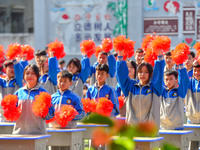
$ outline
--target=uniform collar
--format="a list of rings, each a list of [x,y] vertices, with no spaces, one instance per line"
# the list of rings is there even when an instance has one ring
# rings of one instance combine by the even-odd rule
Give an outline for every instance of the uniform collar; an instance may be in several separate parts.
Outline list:
[[[40,83],[38,82],[36,86],[34,88],[30,89],[28,89],[27,84],[23,87],[24,89],[29,91],[30,90],[38,90],[40,87]]]

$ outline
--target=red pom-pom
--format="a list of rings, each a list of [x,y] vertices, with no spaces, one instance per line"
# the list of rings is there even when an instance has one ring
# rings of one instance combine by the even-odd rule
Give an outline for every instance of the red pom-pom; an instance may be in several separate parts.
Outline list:
[[[84,99],[81,99],[83,106],[84,111],[87,113],[91,112],[91,100],[88,98]]]
[[[194,50],[195,48],[197,52],[195,53],[197,53],[197,57],[199,57],[200,55],[200,42],[198,42],[193,46]]]
[[[41,92],[35,99],[35,100],[32,105],[32,109],[33,113],[37,116],[39,116],[43,118],[45,118],[49,111],[49,109],[51,106],[51,95],[49,93],[45,92]]]
[[[54,56],[58,58],[57,59],[63,58],[66,54],[65,55],[64,49],[64,45],[60,40],[59,42],[56,38],[55,41],[51,43],[50,43],[46,46],[48,46],[48,53],[53,52],[54,52]]]
[[[158,54],[158,51],[161,50],[162,52],[166,52],[169,51],[171,43],[171,41],[169,37],[167,36],[157,36],[159,35],[155,36],[155,39],[151,41],[151,42],[149,46],[151,46],[154,52],[154,53]]]
[[[10,44],[8,47],[8,48],[6,52],[6,57],[11,60],[18,56],[21,52],[21,45],[17,43],[13,43],[15,44]]]
[[[93,98],[91,101],[91,112],[96,112],[97,103]]]
[[[102,51],[103,51],[102,45],[100,45],[96,47],[95,54],[96,58],[98,58],[98,54]]]
[[[113,109],[114,105],[108,98],[99,98],[96,109],[96,112],[101,115],[109,117],[107,116],[110,116]]]
[[[65,127],[68,123],[70,121],[75,118],[75,116],[79,114],[73,106],[69,105],[64,105],[62,106],[60,111],[55,114],[57,115],[55,115],[57,123],[60,124],[61,127]]]
[[[96,46],[94,42],[92,41],[94,40],[85,40],[81,42],[80,45],[81,51],[82,53],[86,53],[89,58],[95,53]]]
[[[18,102],[18,98],[17,95],[13,95],[9,94],[10,95],[6,95],[2,101],[1,104],[2,108],[4,112],[4,115],[7,121],[15,121],[20,117],[21,111],[21,107],[19,106],[17,107]]]
[[[26,45],[22,45],[22,50],[21,55],[23,55],[21,56],[26,55],[26,58],[28,61],[33,59],[34,57],[34,50],[35,52],[34,48],[30,47],[32,46]]]
[[[110,38],[106,38],[102,40],[102,48],[104,52],[110,52],[108,51],[112,50],[113,46],[112,40]]]
[[[83,106],[83,108],[86,113],[95,112],[96,112],[97,101],[96,103],[96,101],[92,99],[92,100],[88,98],[84,99],[81,99]]]
[[[126,37],[123,35],[119,35],[119,36],[113,39],[113,46],[115,51],[118,52],[116,51],[120,51],[124,50],[124,45]]]
[[[124,99],[125,101],[124,97],[120,96],[118,97],[119,105],[119,109],[121,109],[124,105]]]
[[[0,46],[0,59],[2,59],[3,58],[4,60],[4,54],[5,56],[4,49],[4,48],[1,44]]]
[[[145,62],[147,62],[151,64],[153,67],[154,65],[154,61],[157,60],[157,55],[152,49],[152,47],[148,47],[145,53],[144,58]]]
[[[178,65],[180,64],[184,64],[182,63],[188,59],[188,54],[190,54],[190,48],[187,44],[183,43],[179,43],[181,44],[178,44],[174,50],[172,52],[172,57],[173,61]]]
[[[142,51],[146,51],[148,47],[152,40],[154,40],[155,36],[151,35],[146,35],[144,39],[143,37],[143,43],[142,41],[141,48],[144,50]]]

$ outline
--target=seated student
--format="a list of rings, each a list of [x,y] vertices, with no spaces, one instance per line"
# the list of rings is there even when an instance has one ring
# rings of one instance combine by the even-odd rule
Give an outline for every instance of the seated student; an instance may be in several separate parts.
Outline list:
[[[188,56],[188,58],[185,62],[185,66],[187,70],[189,78],[191,78],[193,75],[193,63],[195,59],[195,54],[192,50]]]
[[[160,97],[162,92],[163,84],[164,62],[163,57],[160,50],[159,52],[158,59],[160,60],[155,61],[154,71],[153,72],[153,67],[148,63],[143,63],[138,66],[137,73],[138,81],[130,79],[128,75],[129,73],[126,61],[123,61],[123,56],[124,52],[120,51],[118,55],[118,60],[116,65],[117,69],[116,68],[117,79],[120,86],[124,95],[126,98],[126,122],[130,124],[135,124],[141,121],[154,121],[159,128],[160,124],[160,110]],[[152,80],[151,79],[152,76]]]
[[[163,90],[163,92],[161,97],[160,114],[160,121],[161,129],[174,130],[179,130],[183,129],[184,119],[184,99],[186,95],[188,87],[189,81],[189,79],[187,73],[186,68],[184,68],[182,64],[178,66],[180,68],[177,73],[177,71],[172,69],[164,72],[164,79],[165,87]],[[180,86],[177,86],[177,82],[178,84]]]
[[[194,77],[190,78],[189,83],[187,94],[185,98],[185,104],[186,116],[188,120],[187,121],[188,124],[200,124],[200,90],[200,65],[198,61],[194,61],[193,66],[193,76]],[[193,141],[191,143],[191,147],[193,147],[189,149],[194,150],[200,149],[199,148],[199,142]]]
[[[59,71],[58,64],[56,56],[55,58],[53,52],[50,53],[50,57],[48,59],[46,50],[38,50],[35,54],[35,60],[37,65],[40,70],[40,75],[41,75],[39,80],[42,86],[51,94],[55,93],[57,89],[57,74]]]
[[[91,85],[88,89],[87,93],[86,94],[86,98],[95,99],[97,102],[99,98],[104,97],[109,98],[107,99],[111,100],[114,105],[113,111],[112,111],[111,115],[114,116],[118,115],[119,111],[119,105],[118,98],[116,96],[115,89],[109,85],[106,84],[106,79],[108,78],[109,74],[109,68],[107,64],[98,64],[95,69],[96,69],[96,73],[95,73],[97,81],[94,85]]]
[[[138,66],[142,63],[142,59],[144,56],[144,52],[141,48],[137,48],[139,49],[136,49],[135,54],[135,58],[137,66]]]
[[[116,70],[116,61],[114,55],[113,56],[110,52],[108,53],[102,51],[100,52],[99,53],[97,58],[97,62],[92,66],[91,65],[90,76],[90,85],[91,85],[95,84],[97,80],[95,75],[96,71],[95,67],[99,64],[108,64],[109,68],[109,72],[108,76],[109,75],[107,79],[106,78],[106,82],[109,86],[110,85],[115,88],[117,83],[115,78],[116,78],[115,74]]]
[[[24,70],[23,77],[26,82],[26,85],[18,90],[16,91],[15,95],[17,95],[19,100],[18,103],[22,110],[21,113],[20,118],[17,120],[13,130],[13,134],[41,134],[39,135],[47,134],[46,129],[46,123],[45,119],[48,120],[54,117],[54,108],[52,107],[49,108],[49,112],[45,118],[42,118],[38,116],[35,116],[35,115],[32,110],[32,105],[35,99],[35,96],[39,95],[40,92],[48,92],[43,88],[41,87],[38,81],[39,79],[39,69],[36,65],[32,64],[29,64]]]
[[[87,55],[86,55],[82,56],[82,58],[81,63],[80,60],[77,58],[75,58],[71,59],[67,65],[67,70],[71,73],[73,74],[72,80],[73,82],[71,86],[70,85],[69,90],[71,90],[73,92],[77,94],[82,98],[83,98],[83,88],[84,84],[88,78],[90,73],[90,62],[88,57],[87,59]]]
[[[59,72],[57,76],[58,87],[58,91],[54,94],[52,96],[52,104],[54,107],[56,112],[58,112],[64,104],[65,105],[71,105],[76,109],[79,114],[71,121],[70,121],[66,127],[67,128],[73,128],[77,127],[77,120],[79,120],[83,118],[85,114],[81,100],[81,97],[69,90],[69,88],[72,84],[72,79],[73,75],[67,71],[66,70],[62,70],[64,71]],[[55,121],[49,124],[50,127],[60,127],[60,125]]]

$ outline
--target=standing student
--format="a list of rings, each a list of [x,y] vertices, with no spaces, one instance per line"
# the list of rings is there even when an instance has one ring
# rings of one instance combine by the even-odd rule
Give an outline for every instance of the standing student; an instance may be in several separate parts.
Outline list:
[[[181,64],[180,66],[179,64],[179,68],[178,72],[175,70],[168,70],[164,72],[164,80],[165,86],[162,93],[160,111],[160,117],[161,129],[174,130],[179,130],[183,129],[184,119],[184,99],[186,95],[188,89],[189,79],[187,73],[186,68],[183,67],[183,64]]]
[[[59,71],[57,58],[55,57],[54,56],[53,52],[50,52],[50,57],[48,58],[46,50],[38,50],[35,54],[35,60],[37,65],[40,70],[40,75],[41,75],[39,80],[42,86],[51,94],[55,93],[57,89],[57,74]]]
[[[71,121],[68,124],[65,128],[73,128],[77,127],[77,120],[79,120],[83,118],[85,113],[83,109],[83,106],[81,101],[81,97],[69,90],[70,87],[73,83],[72,79],[73,75],[67,71],[66,70],[62,70],[64,71],[59,72],[57,76],[58,87],[58,91],[52,95],[52,103],[55,108],[56,112],[60,112],[59,111],[63,105],[71,105],[76,109],[79,114]],[[62,127],[55,121],[51,123],[50,122],[50,127]]]
[[[141,121],[153,121],[157,124],[158,128],[160,125],[160,97],[162,92],[163,86],[163,75],[164,63],[163,56],[161,55],[157,56],[159,60],[155,61],[154,72],[153,71],[153,67],[148,63],[143,63],[138,66],[137,72],[138,82],[134,80],[130,79],[128,75],[129,73],[127,65],[125,61],[122,61],[123,57],[123,51],[120,51],[118,55],[117,68],[116,72],[118,81],[126,99],[126,122],[130,124],[134,124]],[[158,53],[161,54],[161,52]],[[152,81],[151,79],[152,76]]]
[[[96,73],[95,73],[97,81],[94,85],[91,85],[88,89],[86,94],[86,98],[95,99],[97,102],[99,98],[104,97],[109,99],[114,105],[113,110],[111,114],[113,116],[115,116],[119,114],[119,105],[118,98],[116,96],[115,89],[111,86],[107,84],[106,83],[106,79],[108,78],[109,74],[109,68],[107,64],[98,64],[96,67]]]
[[[72,81],[73,81],[71,86],[69,87],[69,91],[70,90],[75,93],[79,95],[82,99],[83,97],[83,90],[84,84],[88,78],[90,73],[90,62],[88,58],[87,59],[87,55],[83,55],[85,56],[82,56],[82,61],[80,62],[81,61],[77,58],[74,58],[70,60],[67,66],[67,70],[71,73],[73,74]]]
[[[17,95],[18,99],[18,103],[17,105],[21,107],[21,114],[18,120],[17,120],[13,130],[13,134],[47,134],[46,129],[46,123],[45,119],[48,120],[54,117],[54,108],[52,107],[49,108],[49,112],[45,118],[42,118],[38,116],[34,116],[36,115],[32,112],[32,105],[35,99],[35,96],[39,95],[41,91],[42,92],[48,92],[43,88],[41,87],[38,81],[39,79],[39,70],[37,66],[33,64],[29,64],[24,70],[23,77],[26,82],[26,85],[18,90],[16,91],[15,95]]]
[[[144,56],[144,52],[141,48],[137,48],[139,49],[136,49],[135,54],[135,58],[137,66],[138,66],[142,63],[142,59]]]
[[[193,63],[195,59],[195,54],[192,50],[188,56],[188,58],[185,62],[185,67],[186,67],[189,78],[191,78],[193,75]]]
[[[164,71],[172,69],[176,69],[174,68],[174,64],[175,64],[172,58],[172,56],[171,51],[173,50],[171,50],[167,52],[164,54],[164,59],[166,64],[164,70]]]

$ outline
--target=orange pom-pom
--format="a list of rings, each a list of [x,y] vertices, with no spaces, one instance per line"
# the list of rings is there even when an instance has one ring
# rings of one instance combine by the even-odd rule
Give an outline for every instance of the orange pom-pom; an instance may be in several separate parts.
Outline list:
[[[179,43],[181,44],[178,44],[174,50],[172,52],[172,57],[173,61],[178,65],[180,64],[184,64],[182,63],[188,59],[188,54],[190,54],[190,48],[187,44],[183,43]]]
[[[152,35],[146,35],[144,39],[143,37],[143,43],[142,41],[141,48],[144,50],[142,51],[146,51],[148,47],[152,40],[154,40],[155,37]]]
[[[96,112],[97,103],[93,98],[91,101],[91,112]]]
[[[157,55],[152,49],[152,47],[148,47],[145,53],[144,58],[145,62],[147,62],[151,64],[153,67],[154,65],[154,61],[157,60]]]
[[[119,109],[121,109],[124,105],[124,99],[125,101],[124,97],[120,96],[118,97],[119,105]]]
[[[0,47],[0,59],[4,58],[5,53],[4,52],[4,48],[1,44]]]
[[[20,53],[21,55],[21,45],[17,43],[13,43],[15,44],[10,44],[8,47],[7,51],[6,52],[6,57],[11,60],[18,56]]]
[[[98,58],[98,54],[103,51],[102,45],[100,45],[96,47],[95,54],[96,58]]]
[[[73,106],[69,105],[64,105],[62,106],[60,111],[55,114],[57,115],[55,115],[57,123],[60,124],[61,127],[65,127],[68,123],[70,121],[74,119],[76,115],[77,115],[79,114]]]
[[[2,108],[4,112],[4,115],[7,121],[15,121],[20,117],[21,111],[21,107],[16,105],[18,104],[18,99],[17,95],[13,95],[9,94],[10,95],[6,95],[2,101],[1,104]]]
[[[45,92],[40,92],[40,93],[35,99],[35,100],[32,105],[32,109],[33,113],[37,116],[39,116],[43,118],[45,118],[49,111],[49,109],[51,106],[51,95],[49,93]]]
[[[84,99],[81,99],[83,106],[84,111],[87,113],[91,112],[91,100],[88,98]]]
[[[112,40],[110,38],[106,38],[102,40],[102,48],[104,52],[110,52],[108,51],[112,50],[113,46]]]
[[[195,53],[197,53],[197,57],[199,57],[200,55],[200,42],[198,42],[193,46],[194,50],[195,48],[197,52]]]
[[[34,50],[35,52],[34,48],[30,47],[32,46],[26,45],[22,45],[22,50],[21,55],[23,55],[21,56],[26,55],[26,58],[28,61],[33,59],[34,57]]]
[[[123,35],[119,35],[119,36],[113,39],[113,46],[115,51],[120,51],[124,50],[124,45],[126,37]]]
[[[155,36],[154,41],[153,39],[149,46],[151,46],[154,52],[154,53],[158,54],[158,51],[161,50],[162,52],[166,52],[169,51],[171,43],[171,41],[169,37],[167,36],[157,36],[159,35]]]
[[[94,42],[92,41],[94,40],[85,40],[81,42],[80,45],[81,51],[82,53],[86,53],[89,58],[95,53],[96,46]]]
[[[114,105],[108,98],[99,98],[96,109],[96,112],[101,115],[109,117],[107,116],[110,116],[113,109]]]
[[[57,59],[63,58],[66,54],[65,55],[64,49],[64,45],[60,40],[59,42],[56,38],[55,41],[51,43],[50,43],[46,46],[48,46],[48,48],[47,52],[49,52],[47,53],[54,52],[54,56],[58,58]]]

